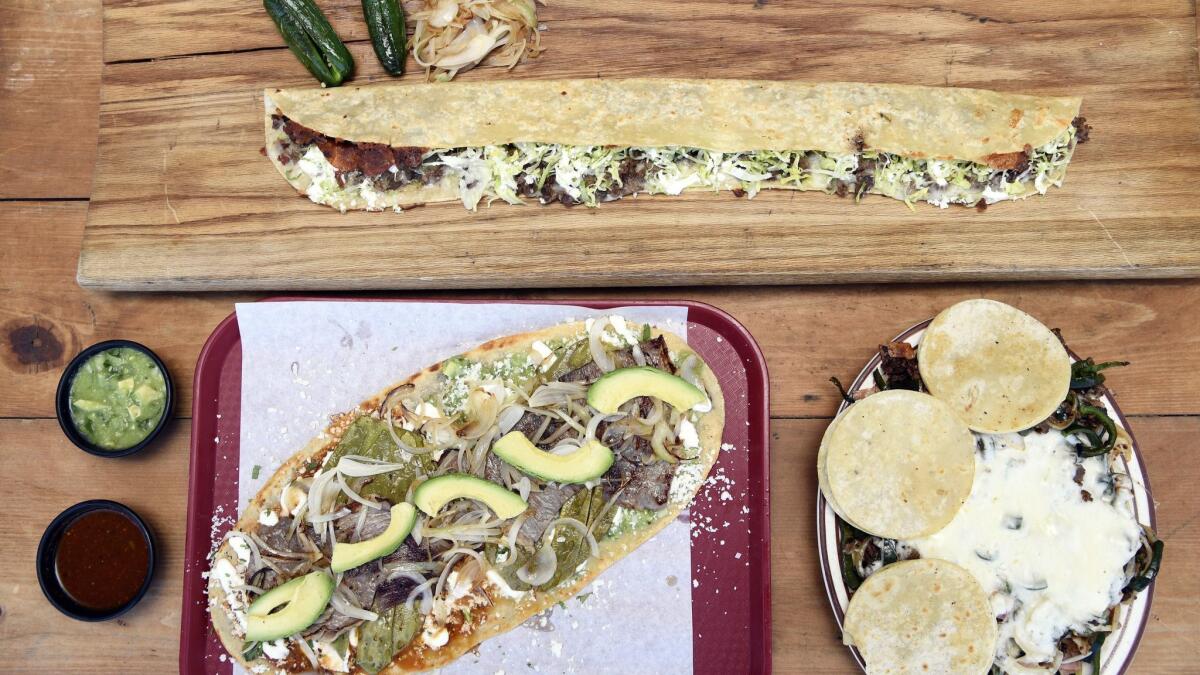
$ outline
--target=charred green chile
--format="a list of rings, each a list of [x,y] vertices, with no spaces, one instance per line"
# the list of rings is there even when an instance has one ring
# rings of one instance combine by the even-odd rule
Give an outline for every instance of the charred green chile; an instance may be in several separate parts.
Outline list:
[[[1150,560],[1144,571],[1130,580],[1127,585],[1126,590],[1132,592],[1139,592],[1150,586],[1157,574],[1160,567],[1165,545],[1162,540],[1155,540],[1151,546],[1151,555]]]
[[[1074,390],[1082,390],[1101,385],[1105,382],[1105,376],[1101,371],[1113,367],[1129,366],[1129,361],[1111,361],[1098,364],[1090,357],[1084,360],[1073,362],[1071,370],[1070,388]]]
[[[376,620],[362,624],[356,652],[355,665],[368,673],[378,673],[381,669],[390,664],[394,656],[407,646],[417,634],[422,622],[422,616],[416,607],[410,607],[402,604],[380,613]]]
[[[402,5],[396,0],[362,0],[362,8],[374,50],[380,63],[389,74],[400,75],[404,73],[407,49],[406,42],[405,16]]]
[[[388,462],[404,463],[405,467],[372,477],[357,487],[359,493],[366,498],[385,499],[393,504],[405,500],[409,486],[418,474],[428,475],[435,467],[428,455],[408,456],[399,449],[387,430],[387,421],[364,415],[356,418],[344,432],[327,465],[334,466],[345,455],[357,455]],[[423,441],[420,435],[406,430],[396,429],[403,441],[413,447],[422,447]],[[337,500],[339,506],[349,501],[344,493],[339,493]]]
[[[338,86],[353,73],[353,59],[346,47],[336,34],[324,15],[312,0],[264,0],[264,7],[275,23],[288,48],[305,67],[325,86]]]
[[[1077,417],[1075,422],[1062,431],[1064,435],[1078,435],[1085,439],[1087,443],[1079,443],[1074,446],[1077,453],[1083,457],[1089,457],[1105,455],[1114,448],[1118,437],[1115,422],[1100,407],[1079,403],[1077,410]],[[1093,421],[1090,425],[1087,420]]]

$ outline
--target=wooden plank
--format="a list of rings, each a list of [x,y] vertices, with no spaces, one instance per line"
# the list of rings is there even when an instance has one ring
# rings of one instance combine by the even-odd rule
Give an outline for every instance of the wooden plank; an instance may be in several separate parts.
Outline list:
[[[880,343],[960,299],[984,296],[1015,304],[1060,328],[1077,352],[1103,359],[1130,359],[1133,366],[1111,372],[1110,381],[1127,413],[1200,414],[1196,397],[1179,395],[1179,374],[1200,371],[1200,335],[1194,329],[1194,317],[1200,316],[1200,285],[1194,282],[1136,282],[1132,283],[1066,282],[1012,285],[974,285],[769,288],[763,287],[712,289],[571,291],[468,294],[495,299],[579,298],[658,299],[685,298],[711,303],[732,313],[751,330],[767,357],[772,383],[772,414],[787,417],[831,415],[838,399],[828,377],[852,378]],[[69,280],[70,257],[63,254],[76,246],[85,210],[84,204],[22,204],[0,209],[0,230],[8,233],[10,245],[0,251],[3,288],[11,300],[0,307],[0,332],[8,342],[0,348],[0,417],[52,417],[54,391],[63,366],[79,349],[103,339],[123,337],[145,342],[164,358],[175,379],[180,398],[176,414],[190,415],[191,375],[201,346],[214,326],[232,311],[234,302],[258,297],[249,295],[112,294],[81,289]],[[45,341],[62,347],[40,352],[19,336],[46,330]],[[435,297],[466,297],[458,292]]]
[[[0,409],[0,417],[54,417],[54,394],[64,366],[82,349],[101,340],[124,338],[144,343],[162,357],[175,382],[178,396],[175,414],[190,417],[192,375],[199,350],[210,331],[233,310],[233,302],[245,297],[225,295],[186,296],[113,294],[84,290],[74,283],[72,273],[88,204],[80,202],[24,202],[0,204],[0,232],[4,232],[4,245],[0,247],[0,290],[5,300],[0,305]]]
[[[766,193],[749,202],[712,194],[636,199],[589,209],[494,206],[471,215],[455,204],[432,205],[400,214],[340,214],[295,195],[262,155],[259,88],[312,84],[293,57],[282,49],[106,65],[97,180],[77,278],[85,285],[124,290],[451,288],[1006,279],[1176,277],[1200,274],[1200,204],[1192,194],[1200,175],[1200,93],[1194,8],[1183,2],[1149,3],[1132,17],[1117,3],[1102,3],[1097,14],[1062,7],[989,15],[978,2],[939,12],[908,2],[887,9],[831,3],[769,4],[762,10],[664,0],[649,4],[624,1],[597,12],[589,2],[553,3],[562,18],[548,23],[546,55],[512,71],[515,77],[669,75],[902,81],[1083,95],[1095,140],[1079,151],[1065,188],[1026,203],[997,205],[984,213],[922,206],[911,212],[890,199],[872,198],[857,206],[825,195]],[[195,3],[108,4],[109,34],[141,36],[144,52],[121,46],[109,59],[157,53],[158,31],[187,16],[203,24]],[[260,46],[263,18],[237,9],[238,45]],[[354,43],[363,82],[383,78],[367,43]],[[644,17],[674,16],[687,10],[689,31]],[[498,77],[495,69],[480,69],[464,79]],[[201,25],[195,40],[213,40]],[[602,53],[621,54],[619,60],[597,60]]]
[[[772,428],[772,563],[773,647],[777,673],[849,673],[857,671],[841,639],[825,597],[815,540],[816,452],[827,420],[774,421]],[[1194,671],[1195,627],[1200,624],[1200,530],[1200,493],[1193,489],[1200,476],[1200,466],[1192,460],[1193,439],[1200,430],[1199,418],[1148,417],[1131,420],[1148,464],[1157,511],[1159,535],[1167,541],[1163,568],[1157,582],[1152,612],[1131,672],[1161,673]]]
[[[100,0],[11,0],[0,4],[0,133],[0,198],[87,197],[90,192],[95,153],[100,73]]]
[[[145,454],[121,460],[102,460],[77,451],[63,438],[54,421],[0,420],[0,462],[26,480],[16,481],[8,498],[0,501],[0,534],[8,544],[0,550],[0,566],[9,577],[0,587],[0,637],[9,647],[4,668],[19,672],[34,668],[48,672],[155,673],[174,670],[177,659],[187,467],[188,422],[178,421],[163,442]],[[815,545],[814,509],[816,482],[813,470],[817,445],[827,420],[776,420],[773,425],[772,492],[773,641],[776,672],[845,673],[853,670],[822,591]],[[102,497],[121,501],[144,515],[155,530],[164,558],[148,598],[119,622],[84,624],[61,616],[40,596],[31,560],[44,524],[73,502]],[[1132,420],[1148,458],[1159,512],[1159,531],[1168,541],[1168,555],[1157,586],[1152,617],[1136,661],[1137,672],[1187,672],[1194,632],[1200,617],[1200,535],[1196,518],[1200,510],[1200,494],[1192,488],[1200,478],[1200,465],[1190,460],[1192,441],[1200,431],[1200,418],[1151,417]],[[63,478],[87,476],[86,481]]]
[[[0,562],[6,577],[0,588],[0,635],[5,655],[0,671],[15,673],[41,672],[109,674],[173,672],[177,670],[187,492],[189,423],[175,423],[156,447],[128,458],[104,459],[85,454],[69,444],[53,420],[0,420],[0,459],[6,467],[6,475],[17,477],[0,503],[0,535],[6,543],[0,550]],[[54,609],[42,595],[36,578],[35,553],[44,528],[60,512],[74,503],[97,498],[111,499],[127,505],[142,516],[153,531],[159,557],[148,594],[131,612],[111,622],[89,623],[68,618]]]
[[[556,35],[559,24],[590,20],[612,25],[635,26],[641,35],[662,33],[684,45],[691,45],[700,31],[678,29],[679,24],[716,19],[738,24],[739,29],[713,35],[722,39],[757,38],[786,18],[799,56],[807,49],[829,52],[860,46],[860,40],[831,45],[825,32],[845,25],[865,35],[896,35],[897,25],[960,24],[973,35],[971,41],[986,44],[997,29],[1016,24],[1037,24],[1053,21],[1085,21],[1134,17],[1189,18],[1195,13],[1189,2],[1181,0],[1154,0],[1137,4],[1136,10],[1123,0],[1098,0],[1090,3],[1044,2],[995,3],[988,0],[964,0],[932,6],[924,0],[891,0],[862,11],[842,4],[766,2],[756,5],[751,2],[722,0],[693,0],[646,9],[635,3],[551,2],[538,8],[539,20],[549,27],[543,40],[553,49],[566,43]],[[140,0],[104,0],[104,17],[106,34],[104,61],[109,62],[277,47],[283,44],[275,29],[259,5],[228,0],[166,0],[155,3],[152,17],[146,16],[150,8]],[[359,3],[352,0],[323,0],[320,5],[341,38],[347,41],[368,39]],[[410,13],[423,4],[409,0],[405,4]],[[724,61],[712,62],[719,67]]]
[[[1180,373],[1200,372],[1200,333],[1195,332],[1194,319],[1200,315],[1200,284],[1193,282],[1062,282],[1037,284],[770,288],[766,287],[438,294],[434,297],[546,298],[693,299],[713,304],[734,314],[755,336],[767,357],[772,383],[772,414],[787,417],[831,415],[838,399],[828,377],[852,378],[879,343],[961,299],[984,296],[1012,303],[1063,329],[1071,345],[1082,355],[1133,360],[1132,367],[1111,372],[1111,381],[1127,413],[1200,414],[1196,396],[1179,395]],[[168,364],[181,394],[177,414],[189,415],[192,371],[199,350],[212,328],[233,310],[233,302],[258,296],[234,295],[112,294],[81,289],[70,280],[71,252],[77,244],[85,209],[84,204],[22,204],[0,209],[0,231],[6,231],[10,245],[0,250],[0,274],[8,301],[0,306],[0,332],[9,342],[0,349],[0,416],[53,417],[53,393],[62,367],[80,348],[103,339],[123,337],[141,341],[158,351]],[[32,326],[44,328],[63,350],[40,355],[12,336]]]

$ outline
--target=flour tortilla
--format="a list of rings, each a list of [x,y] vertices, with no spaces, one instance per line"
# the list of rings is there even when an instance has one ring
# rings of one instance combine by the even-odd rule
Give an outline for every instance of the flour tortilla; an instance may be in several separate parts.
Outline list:
[[[857,647],[865,660],[867,675],[970,675],[990,672],[999,633],[986,592],[969,572],[950,562],[931,558],[894,563],[869,576],[851,598],[844,620],[844,641]]]
[[[697,479],[688,482],[686,490],[672,490],[672,499],[653,522],[623,537],[598,539],[600,556],[589,561],[583,573],[546,592],[530,592],[518,601],[493,593],[490,606],[476,608],[472,613],[473,631],[463,632],[451,626],[449,641],[437,650],[425,648],[418,635],[380,673],[391,675],[428,670],[446,665],[487,639],[508,631],[551,606],[574,597],[602,572],[663,529],[691,503],[719,455],[724,423],[724,399],[715,374],[698,356],[699,366],[696,371],[712,403],[712,410],[701,417],[695,426],[701,445]],[[253,532],[259,530],[258,515],[278,504],[282,491],[296,479],[307,462],[322,459],[336,447],[342,435],[356,417],[378,409],[389,392],[397,386],[413,383],[416,387],[416,397],[435,389],[441,364],[435,364],[368,399],[355,410],[335,417],[328,429],[280,467],[251,501],[233,528],[240,531]],[[529,351],[534,342],[581,334],[585,331],[585,322],[575,322],[528,333],[500,338],[483,344],[462,355],[472,360],[492,361],[514,351]],[[228,601],[217,580],[209,578],[209,609],[214,629],[232,658],[249,668],[257,664],[271,666],[265,659],[247,661],[242,655],[244,642],[232,616],[225,609]],[[663,335],[672,354],[692,351],[683,339],[671,333],[655,329],[654,333]],[[214,555],[237,561],[230,544],[225,542]]]
[[[966,160],[983,164],[1045,145],[1065,132],[1080,111],[1081,98],[1034,96],[973,89],[884,84],[642,78],[638,79],[535,80],[437,84],[384,84],[330,88],[264,90],[266,152],[279,171],[298,192],[307,193],[311,179],[301,172],[287,171],[279,156],[282,130],[273,128],[271,116],[278,112],[308,128],[334,138],[359,143],[383,143],[394,147],[451,148],[534,142],[590,146],[652,147],[683,146],[726,152],[769,150],[813,150],[844,154],[868,150],[926,159]],[[381,209],[460,199],[458,179],[449,176],[431,184],[410,183],[366,201],[351,194],[328,195],[321,202],[340,209]],[[765,180],[763,189],[815,189]],[[1065,165],[1055,175],[1055,181],[1065,176]]]
[[[870,395],[851,406],[831,426],[818,457],[822,487],[831,505],[844,519],[859,529],[878,536],[895,539],[912,539],[935,533],[951,521],[969,495],[974,480],[975,442],[971,433],[948,406],[927,394],[904,390],[889,390]]]
[[[1035,318],[1013,307],[993,300],[975,299],[961,302],[944,310],[934,318],[922,336],[918,349],[919,371],[929,392],[949,404],[971,429],[984,433],[1009,433],[1031,428],[1049,417],[1064,400],[1069,390],[1072,361],[1058,337]]]

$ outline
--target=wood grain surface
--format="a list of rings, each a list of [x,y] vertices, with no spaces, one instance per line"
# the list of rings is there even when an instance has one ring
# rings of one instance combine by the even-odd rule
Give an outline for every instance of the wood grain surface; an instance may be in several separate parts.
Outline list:
[[[0,672],[165,673],[177,670],[190,403],[182,400],[168,436],[148,453],[119,461],[91,457],[71,447],[52,418],[52,395],[63,365],[79,348],[103,339],[126,336],[146,343],[163,355],[182,392],[190,394],[192,369],[204,338],[238,301],[255,299],[263,294],[128,294],[82,289],[71,281],[89,204],[70,186],[90,184],[91,164],[63,147],[93,142],[98,98],[86,82],[98,80],[101,49],[98,0],[70,4],[80,21],[64,21],[60,5],[5,5],[0,31],[0,77],[7,76],[23,46],[50,45],[27,87],[2,91],[0,117],[21,122],[0,124],[0,149],[28,143],[21,151],[38,162],[35,169],[7,173],[0,202],[0,459],[8,487],[0,502]],[[819,587],[814,519],[816,481],[812,471],[817,442],[837,403],[824,379],[854,374],[879,341],[960,298],[989,296],[1022,306],[1062,329],[1080,352],[1135,361],[1110,380],[1146,454],[1167,554],[1147,632],[1131,674],[1193,672],[1200,615],[1200,466],[1193,457],[1200,428],[1200,389],[1193,374],[1200,368],[1200,282],[1076,282],[779,288],[695,288],[487,293],[490,298],[564,297],[687,298],[710,302],[731,312],[752,330],[767,356],[772,375],[772,559],[774,666],[781,673],[855,673]],[[57,614],[37,590],[33,564],[38,537],[54,515],[74,502],[101,497],[123,501],[144,514],[158,536],[164,556],[149,597],[120,621],[86,625]],[[1125,16],[1113,2],[1092,7],[1030,6],[1025,16],[1049,21],[1065,15],[1082,22]],[[186,34],[178,40],[144,41],[156,50],[193,49]],[[206,2],[171,4],[200,23]],[[956,3],[966,11],[1005,17],[981,3]],[[186,69],[187,58],[159,62]],[[897,12],[895,0],[879,10]],[[118,40],[109,51],[134,44]],[[58,89],[53,82],[81,84]]]
[[[585,0],[561,0],[541,9],[546,54],[510,72],[481,67],[462,79],[657,76],[879,81],[1082,95],[1095,140],[1079,150],[1064,189],[1018,204],[999,204],[983,213],[968,209],[907,208],[891,199],[869,197],[861,205],[821,194],[768,191],[749,201],[708,193],[626,200],[596,209],[497,205],[473,215],[455,204],[437,204],[398,213],[338,213],[295,194],[261,154],[261,88],[314,85],[256,6],[234,0],[157,2],[110,0],[105,3],[105,45],[97,175],[77,276],[82,285],[125,290],[472,288],[749,283],[1181,277],[1200,274],[1200,202],[1192,193],[1200,177],[1200,93],[1194,4],[1183,0],[1117,2],[957,2],[935,6],[909,0],[884,4],[622,0],[601,5]],[[356,59],[359,83],[386,80],[365,39],[357,1],[322,2]],[[422,80],[412,63],[406,83]]]

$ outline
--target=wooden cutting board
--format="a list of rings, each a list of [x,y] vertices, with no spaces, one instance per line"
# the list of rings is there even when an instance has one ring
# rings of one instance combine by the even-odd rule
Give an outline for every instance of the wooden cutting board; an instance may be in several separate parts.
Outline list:
[[[987,209],[916,207],[875,196],[859,204],[823,194],[766,192],[749,201],[726,193],[628,199],[595,209],[496,205],[471,214],[457,204],[437,204],[397,213],[338,213],[295,194],[263,155],[261,89],[270,86],[310,86],[316,84],[285,48],[259,3],[242,0],[105,0],[103,79],[97,169],[77,277],[83,286],[129,290],[438,288],[1158,277],[1200,276],[1200,96],[1195,5],[1187,0],[1095,0],[1086,3],[1048,0],[846,3],[835,0],[609,0],[555,0],[540,9],[545,54],[510,71],[484,66],[461,79],[657,76],[869,81],[991,88],[1015,92],[1082,95],[1094,140],[1078,150],[1065,187],[1046,196]],[[357,0],[319,0],[356,59],[359,83],[387,80],[370,49]],[[410,60],[409,83],[423,80]]]

